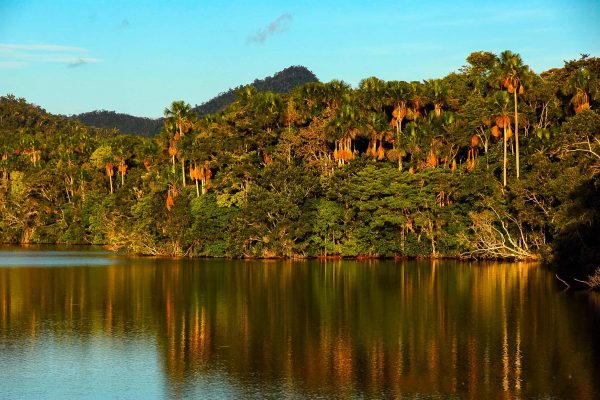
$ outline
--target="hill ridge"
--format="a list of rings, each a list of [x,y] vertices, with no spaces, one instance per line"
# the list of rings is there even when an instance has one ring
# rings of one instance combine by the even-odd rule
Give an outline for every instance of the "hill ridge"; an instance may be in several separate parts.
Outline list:
[[[262,79],[255,79],[252,83],[241,85],[220,93],[204,103],[195,105],[193,109],[199,117],[218,112],[222,110],[237,99],[237,92],[245,87],[253,86],[259,91],[271,91],[277,93],[288,93],[296,87],[311,82],[319,82],[315,74],[306,67],[293,65]],[[158,133],[162,127],[164,118],[153,118],[134,116],[128,114],[105,110],[96,110],[79,114],[70,117],[78,120],[84,124],[94,127],[111,129],[115,128],[124,133],[151,137]]]

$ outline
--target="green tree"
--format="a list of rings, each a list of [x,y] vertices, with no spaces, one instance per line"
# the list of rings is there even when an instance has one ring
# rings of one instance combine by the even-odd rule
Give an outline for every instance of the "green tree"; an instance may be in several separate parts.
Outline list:
[[[114,175],[114,164],[115,157],[111,146],[104,145],[97,148],[92,154],[90,158],[90,162],[98,169],[104,169],[109,180],[110,184],[110,193],[113,194],[113,183],[112,178]]]
[[[189,132],[192,128],[197,116],[193,111],[191,106],[183,101],[174,101],[171,105],[171,107],[164,110],[165,119],[165,127],[168,132],[172,132],[173,136],[173,141],[176,142],[184,138],[185,134]],[[186,185],[185,156],[180,156],[181,162],[182,184],[184,188]],[[172,154],[174,160],[175,154]]]

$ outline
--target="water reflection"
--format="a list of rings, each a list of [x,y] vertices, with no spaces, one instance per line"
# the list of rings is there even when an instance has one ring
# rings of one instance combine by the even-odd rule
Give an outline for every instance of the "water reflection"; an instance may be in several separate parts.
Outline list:
[[[596,300],[564,294],[557,289],[550,274],[532,264],[469,265],[450,262],[284,262],[178,261],[130,259],[125,263],[100,268],[78,267],[50,268],[0,268],[0,358],[18,368],[13,358],[51,348],[85,349],[100,340],[102,349],[117,359],[129,351],[138,351],[157,364],[152,378],[157,387],[144,397],[325,396],[338,398],[433,395],[457,395],[467,398],[516,398],[536,396],[589,399],[600,397],[597,336],[600,330]],[[127,379],[134,381],[144,372],[131,370]]]

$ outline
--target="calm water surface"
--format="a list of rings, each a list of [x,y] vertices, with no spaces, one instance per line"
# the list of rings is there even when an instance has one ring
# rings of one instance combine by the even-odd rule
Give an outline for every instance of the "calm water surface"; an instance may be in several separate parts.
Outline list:
[[[0,398],[15,399],[123,398],[130,399],[176,398],[474,398],[537,398],[600,399],[600,298],[596,295],[565,293],[549,272],[533,264],[471,264],[443,261],[432,262],[274,261],[170,260],[129,258],[91,249],[6,248],[0,248]]]

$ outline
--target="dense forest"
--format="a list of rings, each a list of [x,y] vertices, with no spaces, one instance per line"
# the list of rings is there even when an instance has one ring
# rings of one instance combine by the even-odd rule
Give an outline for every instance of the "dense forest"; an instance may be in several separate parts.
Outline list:
[[[317,77],[309,70],[301,66],[292,66],[264,79],[257,79],[250,85],[240,86],[222,93],[210,100],[193,108],[199,118],[219,112],[236,100],[238,92],[249,86],[253,86],[257,91],[268,91],[276,93],[289,93],[295,88],[304,84],[318,81]],[[153,119],[133,116],[126,114],[103,110],[99,110],[72,116],[87,125],[100,128],[116,129],[123,133],[152,137],[160,132],[164,124],[164,118]]]
[[[98,243],[144,255],[255,257],[453,257],[487,259],[545,259],[555,264],[559,274],[586,279],[600,265],[600,128],[599,99],[600,59],[585,55],[560,67],[536,75],[514,52],[473,52],[467,59],[467,65],[443,78],[420,82],[384,81],[372,77],[362,80],[356,89],[341,81],[307,83],[286,94],[258,91],[250,85],[238,91],[237,100],[222,111],[199,118],[191,106],[179,100],[166,109],[162,131],[152,139],[85,127],[77,121],[53,116],[10,95],[0,99],[1,182],[0,199],[0,241],[12,243]]]
[[[151,137],[157,134],[162,129],[164,122],[163,118],[154,119],[145,117],[138,117],[127,114],[104,110],[96,110],[72,116],[72,118],[77,120],[88,126],[107,129],[116,129],[123,134],[140,135],[147,137]]]

